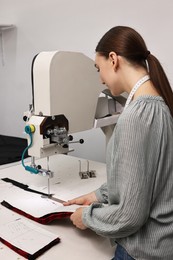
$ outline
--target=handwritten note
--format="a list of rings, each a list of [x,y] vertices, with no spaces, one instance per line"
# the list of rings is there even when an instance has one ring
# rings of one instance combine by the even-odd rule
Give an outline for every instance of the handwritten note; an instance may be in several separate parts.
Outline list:
[[[0,236],[11,244],[30,254],[33,254],[48,244],[52,241],[58,237],[54,234],[44,229],[39,227],[39,226],[32,223],[22,218],[17,218],[12,221],[7,223],[4,225],[0,225]]]

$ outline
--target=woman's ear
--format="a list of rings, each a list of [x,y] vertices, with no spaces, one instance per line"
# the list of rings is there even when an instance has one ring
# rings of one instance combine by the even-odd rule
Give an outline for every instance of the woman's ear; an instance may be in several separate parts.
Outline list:
[[[114,68],[115,72],[118,66],[118,57],[116,53],[112,51],[112,52],[109,53],[109,58],[111,63]]]

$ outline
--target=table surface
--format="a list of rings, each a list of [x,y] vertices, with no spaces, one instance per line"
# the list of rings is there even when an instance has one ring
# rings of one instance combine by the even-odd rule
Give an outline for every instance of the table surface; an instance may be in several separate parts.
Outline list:
[[[33,222],[37,225],[55,234],[62,239],[60,243],[50,249],[38,258],[42,260],[67,259],[82,260],[96,260],[94,259],[104,260],[111,259],[114,254],[115,248],[112,247],[108,239],[97,235],[92,231],[88,229],[83,231],[76,228],[69,219],[60,219],[62,220],[57,220],[47,225],[43,225]],[[93,161],[89,161],[90,170],[96,170],[96,178],[81,179],[79,176],[79,159],[81,163],[81,171],[87,171],[87,160],[74,157],[67,155],[58,155],[49,157],[49,167],[54,173],[54,177],[50,179],[50,192],[56,195],[55,197],[65,200],[67,200],[94,190],[98,188],[106,179],[106,169],[105,164]],[[0,167],[0,177],[5,178],[6,177],[29,185],[30,187],[47,193],[47,178],[39,175],[34,175],[27,172],[25,170],[20,163],[6,165]],[[1,243],[0,244],[0,259],[11,260],[19,260],[25,259]],[[40,159],[35,162],[41,164],[43,168],[47,168],[47,163],[46,159]],[[25,163],[29,165],[29,162]]]

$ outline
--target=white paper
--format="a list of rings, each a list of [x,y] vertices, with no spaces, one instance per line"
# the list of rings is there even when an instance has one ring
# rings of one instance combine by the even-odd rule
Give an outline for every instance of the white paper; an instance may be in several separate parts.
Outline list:
[[[4,192],[1,196],[1,200],[5,200],[14,207],[19,209],[33,216],[38,218],[51,213],[66,212],[74,212],[77,208],[81,207],[80,205],[76,205],[64,206],[60,203],[50,199],[42,197],[42,195],[26,191],[23,190],[14,186],[13,186],[7,194],[7,196],[4,196]]]
[[[26,220],[21,218],[16,218],[16,219],[3,225],[0,225],[0,236],[11,244],[30,254],[33,254],[48,244],[52,241],[58,237],[54,234],[41,228],[37,225],[33,224]]]

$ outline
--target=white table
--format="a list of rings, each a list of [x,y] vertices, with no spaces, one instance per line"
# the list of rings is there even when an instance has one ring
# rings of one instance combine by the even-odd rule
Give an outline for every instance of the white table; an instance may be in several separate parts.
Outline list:
[[[42,260],[52,260],[56,259],[64,260],[68,259],[81,260],[97,260],[95,259],[104,260],[111,259],[114,254],[115,248],[112,248],[108,239],[98,236],[92,231],[88,229],[84,231],[80,230],[73,226],[69,219],[62,219],[53,222],[47,225],[43,225],[33,222],[37,225],[60,236],[61,242],[50,249],[38,258]],[[87,193],[99,187],[106,179],[106,173],[105,164],[90,161],[90,170],[96,170],[97,178],[81,179],[79,176],[79,158],[65,155],[58,155],[50,157],[49,162],[50,170],[54,171],[54,177],[50,180],[51,186],[51,193],[54,193],[56,197],[65,200]],[[0,178],[4,178],[7,177],[12,179],[29,185],[31,188],[35,188],[46,193],[47,191],[47,178],[42,176],[30,174],[31,173],[25,171],[21,164],[14,164],[10,165],[6,165],[4,169],[2,165],[0,168]],[[25,259],[4,245],[0,243],[0,259],[11,260],[20,260]],[[83,172],[87,167],[87,161],[80,158]],[[41,159],[36,162],[46,168],[46,159]]]

